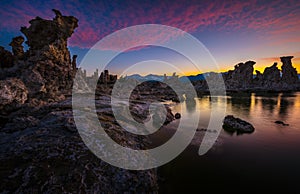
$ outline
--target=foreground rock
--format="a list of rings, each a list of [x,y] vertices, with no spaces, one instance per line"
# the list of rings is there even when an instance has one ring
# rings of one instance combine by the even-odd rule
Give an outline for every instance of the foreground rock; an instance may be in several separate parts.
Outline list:
[[[233,132],[242,133],[253,133],[255,129],[252,124],[239,118],[236,118],[232,115],[228,115],[224,118],[223,123],[223,129],[229,132],[235,133]]]
[[[158,188],[156,183],[157,179],[155,169],[143,171],[130,171],[114,167],[96,157],[85,145],[81,139],[74,124],[71,106],[71,98],[59,103],[53,103],[39,108],[25,107],[10,115],[5,125],[0,130],[0,156],[1,168],[0,179],[2,180],[0,184],[0,191],[4,192],[23,193],[127,193],[156,193]],[[111,111],[101,108],[99,114],[99,118],[106,131],[115,141],[124,146],[130,147],[134,149],[142,149],[147,143],[147,139],[139,136],[132,136],[124,131],[120,126],[116,125]],[[106,99],[102,98],[96,102],[98,107],[107,107],[108,103]]]
[[[16,108],[21,105],[24,104],[27,99],[28,90],[27,89],[23,82],[19,79],[15,78],[11,78],[4,80],[0,80],[0,107],[1,113],[0,115],[15,109]]]
[[[1,166],[0,181],[0,193],[158,193],[156,170],[132,171],[117,168],[101,160],[94,155],[83,142],[74,123],[71,99],[67,97],[71,94],[72,80],[76,72],[76,57],[71,61],[70,53],[67,47],[67,40],[73,33],[78,21],[74,16],[63,16],[58,10],[53,10],[55,14],[54,20],[47,20],[37,17],[30,21],[30,26],[20,29],[26,37],[29,50],[24,53],[22,44],[25,38],[19,37],[14,38],[11,43],[13,54],[0,46],[0,160]],[[119,144],[134,149],[144,149],[149,143],[147,138],[136,135],[132,135],[121,128],[114,118],[109,103],[109,98],[103,95],[104,91],[99,91],[100,96],[96,103],[99,119],[108,135]],[[120,158],[124,162],[129,162],[128,159]],[[132,110],[136,115],[140,114]],[[134,157],[129,159],[134,161]]]
[[[70,94],[72,85],[72,80],[76,72],[76,67],[72,66],[72,63],[70,53],[67,47],[67,41],[77,27],[78,20],[72,16],[63,16],[58,10],[53,10],[56,16],[53,20],[47,20],[37,17],[29,22],[30,26],[21,28],[21,32],[25,35],[27,40],[26,43],[30,49],[26,52],[23,51],[23,46],[24,38],[21,36],[15,37],[10,44],[12,48],[13,54],[3,48],[0,48],[0,59],[4,59],[0,61],[0,81],[12,77],[20,79],[27,88],[31,88],[28,91],[28,101],[42,101],[46,102],[51,101],[61,101],[65,96]]]

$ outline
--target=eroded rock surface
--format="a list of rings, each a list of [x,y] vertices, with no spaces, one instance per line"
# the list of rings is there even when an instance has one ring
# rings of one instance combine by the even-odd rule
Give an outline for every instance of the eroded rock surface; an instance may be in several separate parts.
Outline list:
[[[0,191],[6,193],[158,193],[156,170],[130,171],[114,167],[96,157],[83,142],[74,123],[71,99],[67,97],[71,94],[72,80],[76,72],[76,57],[71,58],[67,45],[67,40],[73,33],[77,25],[78,20],[72,16],[63,16],[58,10],[53,10],[55,14],[54,20],[47,20],[37,17],[29,22],[30,26],[21,29],[27,39],[26,43],[30,49],[24,53],[22,44],[25,38],[19,37],[14,38],[11,43],[13,54],[0,47],[0,159],[1,166],[0,181]],[[122,129],[114,119],[109,103],[109,98],[103,95],[105,90],[112,90],[105,88],[100,88],[97,103],[97,112],[101,123],[110,137],[120,144],[135,149],[144,149],[149,142],[145,137],[131,135]],[[130,162],[124,158],[120,158],[121,161]],[[140,114],[134,110],[135,114]]]
[[[40,107],[29,107],[21,109],[11,114],[6,123],[0,130],[0,151],[1,171],[0,176],[1,180],[0,187],[1,192],[28,193],[102,193],[157,193],[158,188],[156,170],[136,171],[130,171],[114,167],[96,157],[87,147],[82,140],[77,131],[73,118],[71,106],[71,98],[58,103],[54,103]],[[99,108],[99,119],[108,134],[117,142],[122,145],[136,149],[141,149],[148,143],[146,138],[139,136],[132,136],[124,131],[120,126],[116,125],[112,113],[105,109]],[[97,100],[97,107],[108,107],[108,97]],[[119,158],[126,163],[126,158]]]
[[[0,106],[1,114],[5,114],[8,111],[14,110],[16,108],[20,105],[24,104],[27,99],[28,90],[27,89],[23,82],[20,79],[14,78],[4,80],[0,80]]]

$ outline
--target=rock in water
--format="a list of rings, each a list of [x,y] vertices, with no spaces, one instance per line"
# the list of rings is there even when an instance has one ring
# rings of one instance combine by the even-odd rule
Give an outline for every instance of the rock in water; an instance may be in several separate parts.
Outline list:
[[[239,118],[236,118],[232,115],[228,115],[224,118],[223,123],[223,128],[231,132],[246,133],[250,133],[254,132],[255,129],[252,124]]]
[[[289,124],[285,123],[282,121],[275,121],[274,123],[283,125],[284,126],[289,126]]]
[[[181,118],[181,114],[180,113],[176,113],[175,115],[175,119],[180,119]]]

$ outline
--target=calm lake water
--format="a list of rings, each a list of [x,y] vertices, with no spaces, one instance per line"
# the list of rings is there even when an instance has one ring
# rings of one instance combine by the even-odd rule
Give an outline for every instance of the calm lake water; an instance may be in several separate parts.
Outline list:
[[[300,193],[300,93],[259,94],[253,93],[251,94],[239,94],[223,97],[211,98],[207,96],[200,98],[189,104],[177,104],[172,107],[173,111],[183,114],[188,114],[189,118],[193,118],[197,111],[201,111],[199,129],[207,127],[211,111],[219,111],[218,108],[210,109],[214,103],[219,107],[226,106],[226,115],[231,114],[252,123],[255,128],[255,132],[248,134],[230,134],[222,129],[217,141],[212,148],[203,156],[198,156],[198,151],[200,144],[194,143],[190,144],[183,153],[169,163],[159,168],[159,172],[162,178],[160,182],[160,193],[213,193],[217,191],[228,192],[238,192],[242,193],[250,190],[258,192],[262,189],[270,192],[275,191]],[[289,126],[283,126],[274,123],[277,119],[289,124]],[[201,142],[201,134],[206,132],[197,132],[196,141]],[[179,120],[177,120],[168,126],[169,130],[178,124]],[[166,131],[166,136],[171,132]]]

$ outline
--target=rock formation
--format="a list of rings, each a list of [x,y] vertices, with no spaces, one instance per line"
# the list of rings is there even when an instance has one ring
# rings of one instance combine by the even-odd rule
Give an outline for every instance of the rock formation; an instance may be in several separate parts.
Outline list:
[[[287,84],[292,85],[297,84],[299,81],[298,75],[296,70],[297,69],[292,66],[291,58],[292,60],[293,56],[287,56],[283,57],[280,57],[280,58],[282,62],[282,68],[281,66],[282,72],[282,81]]]
[[[226,75],[225,73],[224,79],[226,86],[227,89],[244,89],[249,88],[252,84],[253,77],[253,73],[254,69],[253,66],[255,63],[254,61],[248,61],[245,63],[240,63],[236,65],[235,66],[234,70],[230,70]]]
[[[281,85],[280,81],[281,81],[280,71],[277,66],[277,63],[274,63],[272,66],[268,67],[266,67],[262,75],[257,69],[256,72],[256,76],[254,80],[254,87],[263,88],[271,90],[275,90],[281,87]]]
[[[5,47],[0,46],[0,69],[12,67],[13,65],[13,55],[8,51],[3,48]]]
[[[276,61],[271,67],[266,67],[263,73],[257,70],[256,71],[256,76],[253,75],[253,65],[256,63],[253,61],[249,61],[245,63],[240,63],[236,65],[234,70],[229,70],[228,72],[222,73],[223,79],[225,83],[227,91],[277,91],[291,91],[300,90],[300,83],[296,69],[293,66],[291,60],[294,56],[289,56],[285,57],[281,57],[282,64],[282,71],[278,69]],[[205,91],[209,90],[207,83],[211,76],[205,76],[205,80],[193,81],[193,85],[194,84],[198,94],[201,94],[201,91]]]
[[[109,74],[109,71],[108,70],[104,70],[104,72],[101,72],[99,83],[102,84],[112,84],[116,82],[117,80],[117,75],[115,75]],[[98,73],[97,76],[98,78]]]
[[[58,101],[64,98],[65,95],[71,94],[72,80],[76,72],[76,65],[74,65],[74,61],[76,61],[76,57],[73,58],[73,62],[71,62],[70,52],[67,47],[67,40],[73,33],[78,21],[74,16],[63,16],[58,10],[53,10],[57,16],[52,20],[47,20],[37,17],[29,22],[31,26],[21,28],[21,32],[25,35],[27,39],[26,43],[29,47],[28,51],[24,54],[23,45],[24,39],[22,36],[14,37],[9,46],[12,46],[13,55],[2,48],[0,48],[0,59],[1,63],[0,76],[0,80],[12,77],[17,77],[24,83],[27,88],[31,88],[28,91],[28,101]]]
[[[54,10],[56,17],[52,20],[47,20],[37,17],[29,22],[31,26],[20,28],[27,39],[26,43],[30,49],[24,53],[22,44],[25,38],[19,37],[14,38],[11,43],[13,54],[0,47],[0,152],[1,174],[0,191],[4,193],[128,193],[157,193],[158,189],[156,169],[141,171],[130,171],[114,167],[98,158],[89,150],[80,137],[74,122],[72,108],[72,102],[69,96],[72,88],[72,80],[76,72],[76,56],[71,57],[67,47],[67,40],[73,33],[78,21],[74,16],[63,16],[58,10]],[[135,136],[125,132],[115,121],[110,105],[110,99],[101,92],[96,101],[97,112],[101,123],[110,137],[119,144],[134,149],[143,149],[150,143],[146,137]],[[93,78],[98,80],[98,71]],[[116,79],[116,77],[110,76],[109,81]],[[133,110],[134,114],[141,115],[138,113]],[[86,77],[86,71],[82,75]],[[119,159],[126,162],[126,159]]]
[[[26,43],[29,45],[29,56],[27,60],[29,67],[26,73],[29,75],[36,74],[36,76],[29,79],[24,78],[25,85],[29,85],[39,83],[40,87],[33,91],[31,96],[39,95],[43,98],[51,98],[55,100],[56,97],[69,91],[72,85],[72,79],[76,71],[72,66],[70,54],[67,45],[67,40],[73,33],[78,24],[78,20],[72,16],[63,16],[58,10],[53,10],[57,16],[52,20],[47,20],[37,17],[29,22],[31,25],[27,28],[22,26],[21,30],[25,35],[27,39]],[[43,78],[39,80],[39,74]]]
[[[276,83],[280,81],[280,71],[277,67],[277,63],[275,63],[270,67],[266,67],[263,73],[263,80],[266,82],[274,82]]]
[[[11,43],[9,44],[12,48],[13,55],[18,59],[22,59],[24,56],[24,48],[22,44],[23,44],[24,40],[25,39],[21,36],[19,36],[14,38],[13,38]]]

